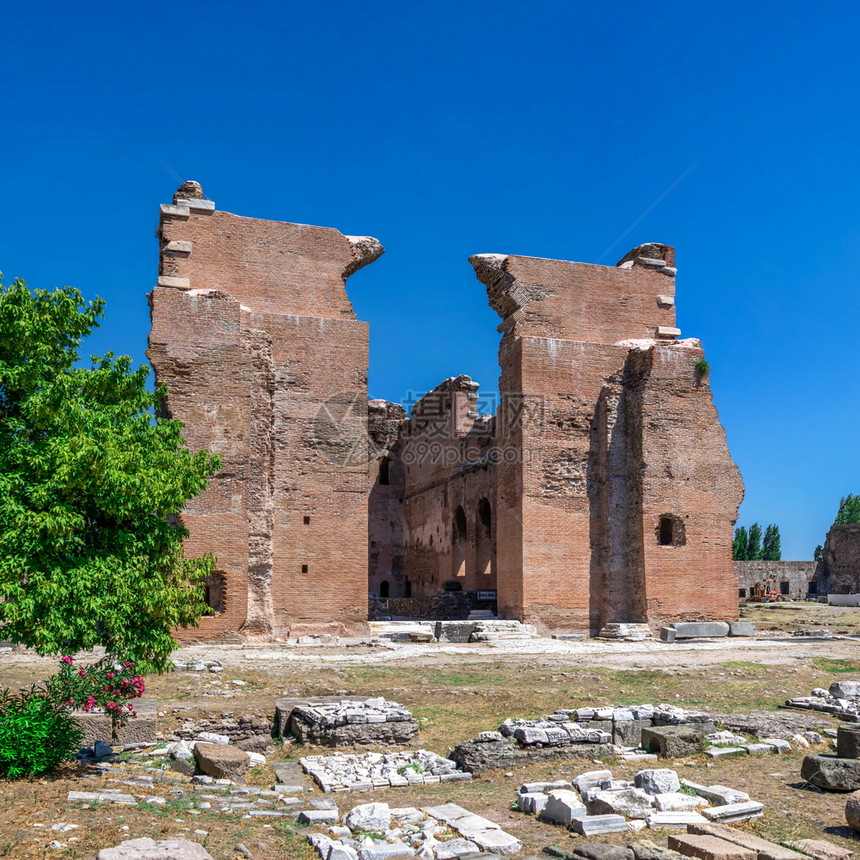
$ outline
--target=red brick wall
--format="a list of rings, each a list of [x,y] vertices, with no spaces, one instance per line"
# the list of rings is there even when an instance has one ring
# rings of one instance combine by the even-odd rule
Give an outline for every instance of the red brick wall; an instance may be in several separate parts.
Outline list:
[[[222,469],[202,496],[192,501],[182,515],[190,531],[188,553],[214,552],[227,587],[224,612],[202,619],[200,631],[178,632],[181,638],[218,638],[239,632],[246,636],[287,636],[315,629],[343,630],[367,620],[367,603],[367,325],[356,320],[345,290],[346,276],[382,253],[372,240],[356,241],[331,229],[245,218],[205,208],[207,204],[183,200],[162,208],[160,284],[153,292],[149,355],[159,384],[169,384],[166,411],[186,424],[184,435],[192,448],[204,447],[222,456]]]

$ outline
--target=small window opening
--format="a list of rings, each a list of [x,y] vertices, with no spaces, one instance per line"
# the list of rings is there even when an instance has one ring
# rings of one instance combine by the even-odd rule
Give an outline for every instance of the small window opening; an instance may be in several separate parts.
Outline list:
[[[747,589],[745,588],[739,588],[739,598],[746,598],[747,594]]]
[[[412,589],[410,580],[406,579],[404,582],[404,597],[409,598],[412,596]]]
[[[383,580],[380,584],[379,595],[380,593],[380,598],[389,598],[390,585],[387,580]]]
[[[204,581],[204,601],[207,607],[203,614],[209,616],[223,612],[225,607],[225,583],[224,572],[215,570]]]
[[[685,535],[684,524],[680,517],[666,514],[661,516],[657,530],[658,544],[665,546],[677,546],[685,544]]]
[[[306,515],[303,517],[303,521],[304,525],[309,525],[311,521],[310,515]]]
[[[808,594],[817,594],[817,581],[810,581],[808,585]]]
[[[789,581],[780,581],[780,593],[783,595],[789,595],[790,585]]]
[[[379,466],[378,483],[384,486],[390,485],[390,460],[388,457],[384,457],[381,461]]]
[[[308,573],[310,567],[306,564],[302,564],[301,567],[301,572],[304,573]]]

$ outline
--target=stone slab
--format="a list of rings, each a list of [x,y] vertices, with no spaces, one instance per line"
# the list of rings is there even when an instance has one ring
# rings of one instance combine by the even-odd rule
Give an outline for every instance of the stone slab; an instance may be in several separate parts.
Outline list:
[[[702,814],[711,821],[727,823],[744,821],[762,817],[763,813],[763,804],[756,801],[746,801],[742,802],[707,808],[702,810]]]
[[[90,803],[94,802],[103,803],[112,803],[122,805],[136,805],[137,802],[133,796],[129,794],[116,793],[110,792],[91,792],[69,791],[67,797],[67,802],[74,803]]]
[[[725,622],[714,621],[710,622],[680,622],[673,624],[676,639],[693,638],[711,638],[726,637],[729,633],[729,624]]]
[[[676,630],[672,627],[661,627],[660,632],[660,641],[667,643],[672,643],[676,641]]]
[[[518,853],[522,848],[522,843],[517,839],[511,835],[499,829],[481,831],[474,835],[471,840],[479,846],[482,851],[490,852],[504,856],[509,856]]]
[[[133,702],[137,715],[119,728],[116,739],[112,739],[112,723],[110,717],[103,713],[73,711],[72,715],[83,734],[82,747],[92,747],[98,739],[115,746],[140,743],[153,744],[157,742],[157,701],[151,698],[141,698]]]
[[[647,826],[652,829],[686,829],[690,824],[697,823],[706,823],[707,819],[695,811],[682,811],[680,812],[655,812],[646,819]]]
[[[471,815],[470,811],[454,803],[446,803],[436,806],[422,807],[422,811],[426,814],[446,824],[452,823],[458,819],[466,816]]]
[[[137,838],[125,841],[116,846],[99,850],[95,860],[214,860],[201,844],[187,839],[174,837],[164,840],[156,841],[148,837]]]
[[[713,836],[738,845],[756,852],[758,860],[804,860],[805,855],[786,847],[771,842],[748,832],[717,823],[709,823],[705,824],[690,824],[687,832],[691,834]]]
[[[572,828],[578,833],[585,836],[625,832],[627,832],[627,823],[623,816],[617,815],[604,815],[588,816],[573,819],[571,823]]]
[[[741,802],[750,800],[750,796],[746,793],[729,787],[717,784],[706,786],[685,779],[681,779],[681,784],[686,788],[693,790],[701,797],[716,805],[722,805]]]
[[[686,834],[670,835],[668,839],[668,847],[688,857],[694,857],[698,860],[757,860],[757,855],[755,851],[713,836],[686,833]]]
[[[814,858],[814,860],[849,860],[852,856],[852,852],[826,840],[802,839],[788,844]]]
[[[754,624],[748,621],[729,621],[729,631],[728,635],[734,637],[748,637],[755,636],[756,632]]]
[[[841,758],[860,758],[860,725],[856,724],[849,725],[840,725],[837,729],[837,756]]]

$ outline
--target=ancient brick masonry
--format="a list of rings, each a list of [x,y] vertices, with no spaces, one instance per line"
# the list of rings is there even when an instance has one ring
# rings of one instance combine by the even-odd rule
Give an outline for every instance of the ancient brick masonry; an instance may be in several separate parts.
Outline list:
[[[446,380],[415,404],[409,417],[400,405],[367,399],[368,328],[356,319],[344,286],[348,276],[383,253],[370,237],[348,237],[332,229],[250,219],[217,211],[195,183],[186,183],[161,213],[159,281],[151,296],[150,356],[159,383],[170,385],[164,409],[184,422],[189,446],[219,453],[224,466],[207,491],[185,509],[189,553],[214,552],[220,564],[207,589],[213,614],[202,621],[201,638],[296,636],[303,632],[340,632],[367,620],[367,588],[380,597],[426,598],[454,588],[497,595],[498,614],[551,629],[597,632],[610,621],[659,625],[674,621],[737,618],[738,583],[731,562],[732,529],[744,490],[714,408],[700,342],[679,339],[674,306],[674,248],[653,243],[634,249],[614,267],[496,254],[476,255],[470,261],[500,319],[500,405],[494,414],[479,414],[477,384],[466,375]]]
[[[654,626],[674,620],[737,618],[737,582],[731,563],[731,536],[744,489],[713,405],[699,341],[678,339],[674,302],[674,248],[650,243],[635,249],[613,267],[514,256],[478,255],[470,260],[500,318],[501,409],[497,422],[497,541],[499,613],[548,626],[598,630],[607,622],[643,622]]]
[[[215,210],[196,183],[184,183],[171,204],[161,206],[159,279],[151,295],[152,326],[148,353],[159,383],[169,385],[166,413],[185,422],[185,437],[192,448],[204,447],[221,456],[222,469],[205,493],[190,502],[182,516],[190,532],[188,553],[215,552],[219,568],[207,587],[213,612],[192,635],[215,639],[235,634],[266,637],[311,630],[343,631],[347,626],[367,620],[368,450],[367,394],[368,326],[357,320],[345,290],[345,278],[384,252],[375,238],[345,236],[334,229],[245,218]]]

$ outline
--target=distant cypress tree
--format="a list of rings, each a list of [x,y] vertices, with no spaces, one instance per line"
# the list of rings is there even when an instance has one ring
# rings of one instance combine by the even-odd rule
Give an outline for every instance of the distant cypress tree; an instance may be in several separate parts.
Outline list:
[[[813,556],[813,560],[817,562],[821,561],[823,558],[823,548],[820,544],[815,547]]]
[[[841,499],[838,511],[833,525],[853,524],[860,523],[860,496],[850,494]]]
[[[746,560],[748,551],[748,533],[746,528],[742,526],[736,529],[734,533],[733,546],[733,552],[732,556],[734,560]]]
[[[781,560],[781,539],[778,525],[771,524],[766,527],[764,534],[761,555],[761,560],[772,561],[777,561]]]
[[[754,522],[749,528],[748,539],[747,560],[760,560],[762,557],[762,529],[758,522]]]

